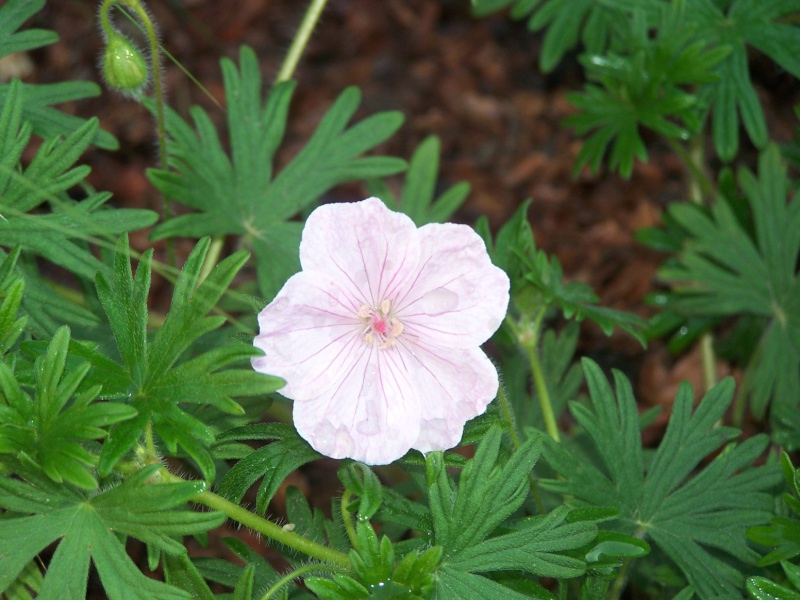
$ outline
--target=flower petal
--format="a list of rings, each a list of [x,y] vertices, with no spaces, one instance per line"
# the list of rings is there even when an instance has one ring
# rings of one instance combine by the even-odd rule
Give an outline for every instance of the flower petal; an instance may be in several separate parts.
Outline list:
[[[409,281],[397,299],[397,314],[408,335],[416,337],[420,343],[457,348],[475,347],[486,341],[499,327],[506,313],[509,300],[509,279],[503,271],[492,264],[483,241],[470,227],[454,224],[431,224],[418,229],[422,251],[418,275]]]
[[[395,363],[397,355],[394,349],[380,350],[375,345],[363,345],[364,350],[335,388],[330,388],[313,400],[294,401],[293,418],[298,432],[319,452],[332,458],[350,458],[372,465],[388,464],[404,455],[419,436],[420,404],[416,390],[407,379],[405,371]]]
[[[363,326],[355,314],[358,309],[351,297],[333,282],[302,272],[291,277],[273,301],[258,316],[260,331],[253,344],[265,352],[265,356],[253,358],[251,362],[255,370],[278,376],[286,380],[287,384],[279,390],[282,395],[295,400],[313,398],[334,385],[365,350],[362,334]]]
[[[464,424],[469,420],[485,412],[486,407],[496,396],[499,384],[497,372],[493,364],[479,348],[457,349],[417,345],[403,349],[410,378],[421,396],[422,412],[419,436],[412,447],[422,452],[448,449],[457,445],[462,437]]]
[[[370,306],[376,306],[394,292],[415,274],[419,262],[420,248],[418,232],[412,220],[405,215],[391,211],[376,197],[356,203],[339,203],[320,206],[307,219],[300,247],[300,260],[304,271],[323,273],[347,286],[349,291]]]

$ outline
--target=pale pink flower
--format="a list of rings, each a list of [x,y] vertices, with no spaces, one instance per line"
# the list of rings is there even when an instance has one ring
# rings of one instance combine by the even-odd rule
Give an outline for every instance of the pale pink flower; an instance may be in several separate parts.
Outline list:
[[[369,464],[389,464],[413,448],[423,452],[448,449],[458,444],[466,421],[484,412],[498,390],[497,370],[479,347],[496,331],[505,315],[509,299],[509,280],[504,272],[492,264],[482,240],[468,225],[432,224],[417,228],[408,216],[390,211],[378,198],[370,198],[361,202],[320,206],[307,219],[300,247],[301,271],[290,278],[273,301],[259,315],[260,332],[253,343],[266,354],[252,360],[255,370],[283,377],[287,383],[279,392],[294,401],[293,414],[296,430],[320,453],[335,458],[349,457]]]

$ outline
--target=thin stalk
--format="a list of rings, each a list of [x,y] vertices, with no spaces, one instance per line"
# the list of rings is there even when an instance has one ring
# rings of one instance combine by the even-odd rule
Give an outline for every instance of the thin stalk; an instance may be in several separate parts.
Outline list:
[[[546,431],[556,442],[561,441],[553,409],[551,400],[542,369],[538,354],[538,345],[542,321],[546,310],[543,306],[538,312],[532,321],[527,320],[521,325],[515,322],[510,318],[506,318],[506,322],[518,343],[525,351],[529,360],[534,384],[538,397]]]
[[[354,549],[358,550],[358,540],[350,512],[346,509],[352,496],[352,493],[346,488],[340,501],[340,510],[346,532],[351,544]]]
[[[303,18],[286,56],[276,77],[275,84],[291,79],[296,69],[302,55],[325,7],[327,0],[312,0]],[[209,252],[205,259],[201,273],[201,282],[204,277],[202,274],[210,272],[219,257],[219,253]],[[212,246],[221,247],[224,241],[224,235],[217,235],[212,238]]]
[[[115,4],[130,9],[138,20],[138,25],[143,29],[149,45],[150,59],[150,64],[153,80],[153,96],[156,112],[156,122],[160,170],[168,170],[168,161],[165,116],[165,95],[162,79],[160,45],[155,25],[140,0],[104,0],[100,10],[100,18],[103,31],[109,36],[114,30],[109,18],[109,11]],[[167,221],[173,217],[170,199],[166,196],[162,196],[162,221]],[[173,240],[167,239],[166,244],[167,261],[173,268],[177,264]]]
[[[705,161],[702,136],[694,136],[689,142],[688,149],[674,139],[669,137],[665,138],[670,147],[681,159],[689,173],[688,190],[690,200],[700,205],[704,205],[707,199],[712,199],[715,193],[713,185],[706,175],[703,165]],[[700,344],[700,349],[705,391],[707,392],[716,385],[717,381],[716,359],[713,347],[713,335],[710,331],[701,335]]]
[[[161,65],[158,36],[154,25],[148,13],[139,0],[125,0],[120,3],[130,8],[135,14],[144,28],[150,48],[151,66],[153,77],[153,91],[156,108],[156,115],[160,168],[166,170],[168,166],[168,161],[166,145],[165,106],[164,92],[162,81]],[[169,199],[164,197],[164,219],[166,220],[171,217],[171,207]]]
[[[666,138],[666,140],[671,150],[681,159],[688,171],[690,176],[688,186],[689,197],[692,201],[703,204],[704,198],[713,198],[714,194],[714,188],[711,182],[705,173],[702,166],[704,161],[702,147],[696,137],[691,141],[689,150],[672,138]]]
[[[312,0],[305,14],[277,76],[276,84],[291,79],[313,31],[325,7],[327,0]]]
[[[545,425],[546,431],[556,442],[560,442],[560,435],[552,406],[552,402],[547,387],[540,361],[537,347],[528,349],[528,353],[534,384],[536,388]]]
[[[229,518],[257,532],[266,537],[315,559],[347,569],[351,568],[349,557],[343,553],[315,542],[299,534],[289,531],[278,525],[253,513],[246,509],[212,492],[206,491],[193,497],[191,501],[222,512]],[[165,467],[158,472],[162,475],[164,481],[175,483],[184,482],[185,480],[169,472]]]
[[[267,590],[260,600],[269,600],[279,592],[283,586],[309,572],[319,571],[342,572],[347,570],[337,566],[321,564],[310,564],[296,569],[288,573],[277,581],[272,587]]]

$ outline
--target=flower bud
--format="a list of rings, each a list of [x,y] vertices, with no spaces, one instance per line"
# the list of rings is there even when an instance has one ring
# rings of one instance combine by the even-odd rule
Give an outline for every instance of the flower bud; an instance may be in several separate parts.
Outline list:
[[[136,93],[145,85],[148,79],[148,73],[147,62],[137,47],[121,35],[114,35],[109,37],[102,63],[103,74],[109,86],[123,93]]]

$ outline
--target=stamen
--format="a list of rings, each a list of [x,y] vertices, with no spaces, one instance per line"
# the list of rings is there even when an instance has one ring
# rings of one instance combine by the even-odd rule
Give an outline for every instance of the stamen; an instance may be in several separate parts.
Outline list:
[[[366,344],[372,344],[377,341],[379,349],[383,350],[393,347],[396,343],[396,338],[405,330],[402,324],[393,314],[391,300],[384,299],[376,306],[362,305],[357,312],[357,317],[364,323],[363,339]]]

